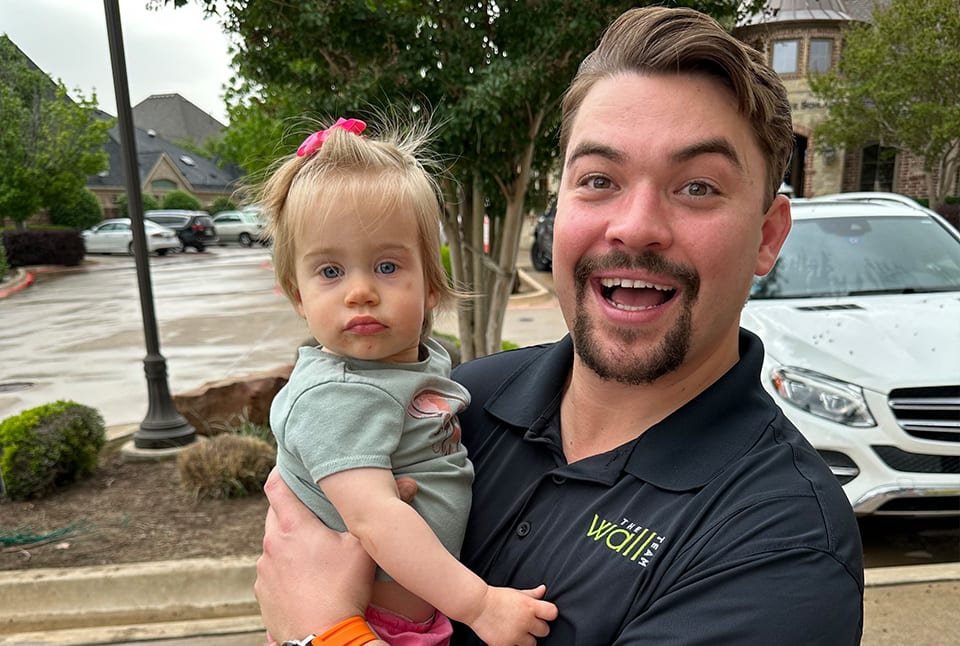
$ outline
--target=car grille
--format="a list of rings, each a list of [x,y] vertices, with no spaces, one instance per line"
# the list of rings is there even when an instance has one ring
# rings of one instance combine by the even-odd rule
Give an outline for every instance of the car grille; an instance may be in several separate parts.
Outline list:
[[[960,456],[915,454],[907,452],[892,446],[871,446],[874,451],[886,465],[895,470],[903,472],[924,473],[955,474],[960,473]]]
[[[889,405],[900,426],[907,434],[922,439],[960,443],[960,385],[923,388],[898,389],[891,392],[889,398]]]

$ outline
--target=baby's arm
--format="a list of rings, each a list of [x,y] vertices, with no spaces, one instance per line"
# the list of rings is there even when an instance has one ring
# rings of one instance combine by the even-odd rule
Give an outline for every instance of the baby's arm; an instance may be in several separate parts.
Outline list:
[[[319,484],[342,517],[351,534],[357,537],[368,554],[402,586],[429,603],[452,619],[469,625],[485,643],[492,645],[535,644],[535,638],[549,633],[547,622],[557,617],[556,605],[541,599],[545,590],[543,586],[527,591],[489,586],[448,552],[421,516],[409,505],[401,500],[391,470],[375,468],[358,468],[341,472],[322,479]]]

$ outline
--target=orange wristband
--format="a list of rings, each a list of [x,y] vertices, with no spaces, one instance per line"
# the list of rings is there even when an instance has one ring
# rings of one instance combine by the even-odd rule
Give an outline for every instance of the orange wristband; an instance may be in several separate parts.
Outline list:
[[[362,616],[354,616],[342,621],[311,641],[314,646],[360,646],[378,638],[370,629]]]

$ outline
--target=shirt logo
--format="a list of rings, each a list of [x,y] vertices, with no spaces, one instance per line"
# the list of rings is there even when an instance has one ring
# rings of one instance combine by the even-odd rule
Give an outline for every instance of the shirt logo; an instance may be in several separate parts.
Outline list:
[[[461,429],[456,414],[465,407],[465,403],[462,399],[455,397],[450,397],[438,392],[427,390],[423,390],[416,394],[407,409],[407,414],[418,419],[437,418],[437,428],[430,434],[433,440],[432,449],[438,455],[451,455],[460,449]]]
[[[645,568],[664,542],[666,538],[654,530],[640,525],[625,517],[618,522],[612,522],[601,518],[595,513],[586,536],[622,557]]]

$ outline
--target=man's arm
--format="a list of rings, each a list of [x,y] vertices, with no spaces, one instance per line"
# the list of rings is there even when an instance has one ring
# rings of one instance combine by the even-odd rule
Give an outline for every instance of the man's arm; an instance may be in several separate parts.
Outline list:
[[[262,555],[257,562],[257,577],[254,588],[264,622],[270,635],[278,641],[300,639],[310,634],[319,634],[352,616],[363,616],[369,601],[375,564],[352,535],[330,530],[306,507],[300,502],[274,469],[264,487],[270,506],[267,513]],[[384,642],[376,640],[367,643],[378,646],[389,646]]]

